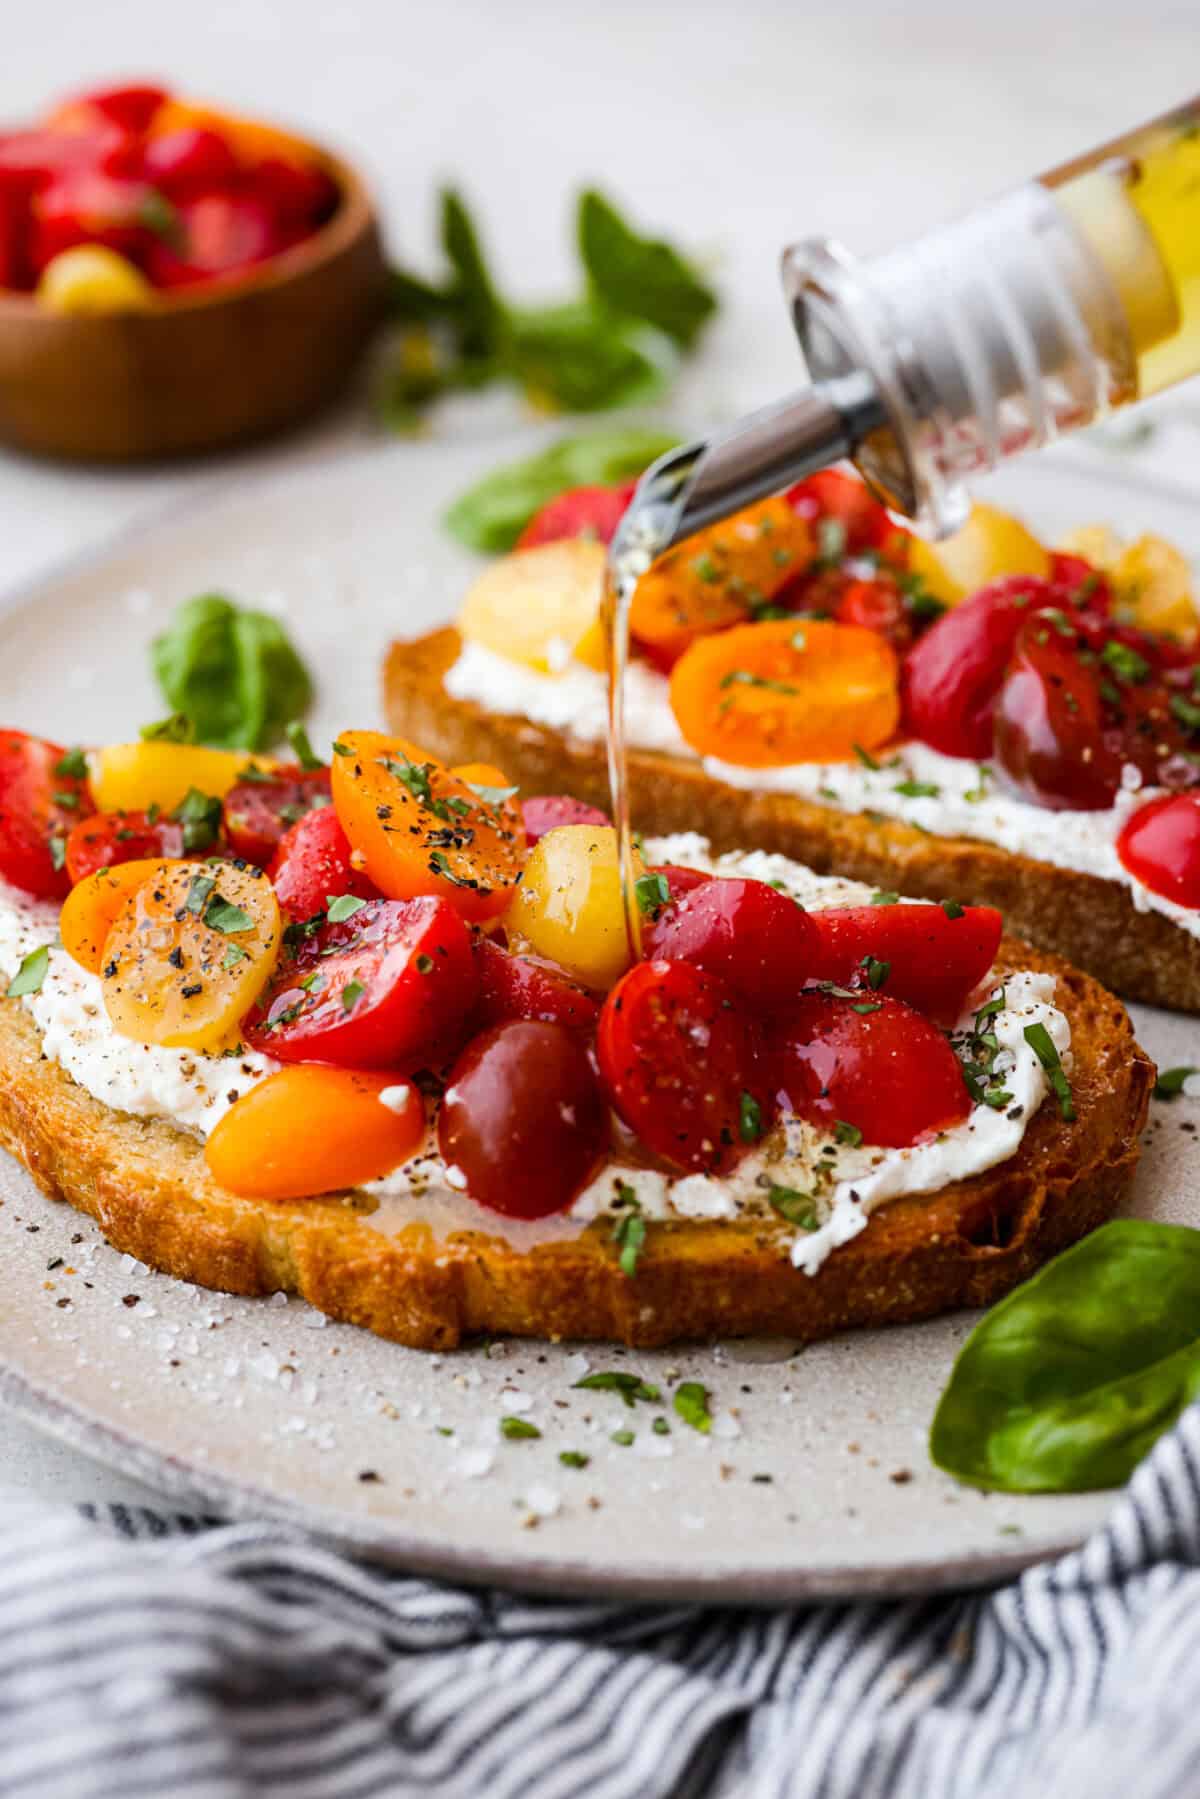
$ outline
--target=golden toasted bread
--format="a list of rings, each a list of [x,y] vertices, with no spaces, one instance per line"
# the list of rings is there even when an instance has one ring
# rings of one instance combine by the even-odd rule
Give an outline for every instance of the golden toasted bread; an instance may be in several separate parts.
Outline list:
[[[1137,1046],[1124,1008],[1089,977],[1006,939],[997,970],[1049,969],[1072,1030],[1075,1120],[1065,1123],[1051,1097],[1032,1119],[1018,1153],[1004,1164],[926,1197],[899,1200],[876,1211],[861,1234],[833,1252],[815,1277],[793,1268],[782,1229],[747,1222],[653,1223],[632,1279],[622,1272],[609,1220],[592,1224],[577,1238],[520,1250],[485,1226],[438,1240],[419,1222],[392,1236],[372,1226],[373,1200],[363,1192],[283,1204],[237,1198],[213,1182],[198,1139],[168,1124],[114,1112],[43,1056],[35,1023],[21,1003],[0,1000],[0,1144],[23,1162],[44,1192],[92,1215],[114,1246],[183,1279],[243,1295],[293,1291],[328,1314],[414,1347],[444,1350],[474,1332],[619,1341],[640,1347],[714,1336],[766,1333],[812,1340],[847,1327],[907,1322],[957,1307],[986,1305],[1113,1213],[1133,1176],[1155,1070]]]
[[[833,873],[914,897],[953,898],[998,907],[1010,932],[1087,970],[1130,999],[1200,1013],[1200,942],[1157,912],[1138,912],[1127,889],[1100,877],[1059,868],[973,839],[932,836],[902,822],[841,811],[790,795],[758,793],[715,782],[696,762],[635,748],[628,756],[634,822],[647,836],[694,830],[709,839],[715,852],[759,848],[781,853],[821,873]],[[393,644],[384,669],[384,704],[389,726],[450,763],[485,761],[501,768],[528,793],[566,792],[606,810],[609,803],[605,748],[447,695],[442,679],[459,654],[459,632],[447,627],[416,640]]]

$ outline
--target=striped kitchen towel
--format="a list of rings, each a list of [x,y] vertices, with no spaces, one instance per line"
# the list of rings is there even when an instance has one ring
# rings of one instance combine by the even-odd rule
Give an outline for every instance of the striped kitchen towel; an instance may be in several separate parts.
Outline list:
[[[10,1516],[0,1533],[0,1791],[6,1799],[370,1799],[482,1799],[731,1799],[1015,1799],[1169,1799],[1200,1792],[1200,1407],[1194,1407],[1141,1468],[1106,1528],[1078,1551],[988,1595],[806,1607],[770,1612],[546,1602],[464,1590],[357,1566],[284,1528],[251,1525],[211,1526],[116,1508],[95,1520],[67,1510]]]

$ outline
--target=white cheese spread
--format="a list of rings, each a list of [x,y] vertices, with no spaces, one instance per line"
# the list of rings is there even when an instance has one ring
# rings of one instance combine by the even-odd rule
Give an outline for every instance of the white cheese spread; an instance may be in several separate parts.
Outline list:
[[[741,788],[790,794],[849,813],[874,811],[944,837],[970,837],[1066,870],[1095,875],[1126,887],[1137,910],[1159,912],[1192,936],[1200,938],[1200,911],[1183,907],[1145,887],[1120,861],[1116,842],[1131,813],[1163,790],[1143,787],[1137,769],[1126,768],[1124,788],[1111,808],[1098,811],[1051,811],[1005,792],[990,769],[913,742],[881,754],[878,769],[855,762],[750,769],[703,757],[702,766],[713,779]],[[445,677],[446,692],[501,713],[514,714],[589,742],[604,741],[607,729],[606,677],[574,661],[562,674],[544,675],[473,643],[464,643],[460,656]],[[670,705],[668,680],[645,663],[633,662],[626,681],[626,734],[630,746],[697,760],[681,735]],[[913,794],[912,785],[936,791]]]
[[[994,1066],[1012,1100],[1000,1111],[979,1104],[962,1123],[906,1150],[840,1143],[797,1118],[783,1122],[727,1176],[676,1176],[613,1159],[579,1196],[566,1216],[527,1223],[484,1211],[464,1193],[462,1171],[443,1164],[431,1135],[415,1158],[366,1189],[379,1203],[369,1221],[387,1232],[423,1225],[440,1237],[468,1229],[504,1234],[519,1247],[578,1234],[594,1218],[619,1214],[633,1199],[647,1220],[781,1220],[771,1201],[772,1187],[812,1198],[812,1209],[791,1250],[795,1265],[814,1274],[831,1251],[863,1229],[872,1210],[901,1195],[933,1192],[1010,1158],[1047,1091],[1043,1068],[1023,1036],[1026,1025],[1041,1022],[1069,1068],[1070,1025],[1053,1003],[1053,977],[1024,971],[1006,979],[1004,1009],[988,1022],[1001,1045]],[[118,1111],[163,1119],[203,1136],[212,1129],[237,1097],[280,1065],[252,1051],[221,1057],[136,1043],[114,1031],[104,1006],[100,979],[80,969],[57,943],[58,908],[29,899],[0,883],[0,970],[11,979],[30,950],[49,944],[49,962],[40,989],[21,999],[42,1035],[43,1051],[94,1097]],[[721,875],[741,875],[777,883],[810,909],[865,902],[871,890],[851,881],[819,876],[786,858],[757,851],[712,858],[704,838],[683,834],[646,841],[647,861],[683,863]],[[397,1104],[395,1088],[383,1090],[383,1104]],[[974,1006],[995,991],[985,983]]]

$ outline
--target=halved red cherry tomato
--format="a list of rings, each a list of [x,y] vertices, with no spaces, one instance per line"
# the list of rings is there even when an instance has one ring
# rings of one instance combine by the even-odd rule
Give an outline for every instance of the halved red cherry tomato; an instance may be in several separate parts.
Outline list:
[[[142,155],[145,177],[173,202],[195,198],[201,194],[230,187],[237,181],[240,171],[238,160],[228,140],[211,128],[182,126],[151,138],[146,144]]]
[[[577,1036],[560,1024],[522,1019],[501,1024],[473,1039],[454,1064],[439,1114],[438,1148],[452,1175],[478,1203],[507,1216],[536,1218],[563,1211],[599,1170],[609,1142],[607,1109],[587,1050]]]
[[[153,244],[145,259],[146,272],[157,286],[172,288],[243,274],[286,247],[293,239],[277,222],[269,206],[250,195],[209,192],[177,206],[178,243],[159,240]]]
[[[477,997],[478,981],[469,934],[457,913],[445,902],[428,896],[410,901],[369,900],[342,922],[328,923],[284,946],[274,977],[243,1024],[246,1042],[283,1061],[325,1061],[352,1068],[397,1066],[438,1044],[464,1020]]]
[[[81,243],[101,244],[139,265],[145,264],[153,248],[161,246],[155,229],[156,199],[154,188],[142,181],[111,175],[98,168],[87,167],[63,172],[34,196],[31,208],[30,260],[37,274],[58,254]]]
[[[266,204],[283,227],[288,230],[311,230],[332,215],[338,203],[338,189],[332,177],[316,163],[277,155],[270,155],[252,162],[245,173],[246,190]]]
[[[133,83],[88,91],[67,106],[86,108],[110,120],[126,132],[141,133],[147,130],[155,114],[168,97],[165,89],[155,84],[145,83]]]
[[[906,656],[902,670],[903,719],[907,732],[948,755],[983,759],[991,754],[995,703],[1018,633],[1031,610],[1055,603],[1058,596],[1050,583],[1036,576],[1009,576],[991,583],[937,620]]]
[[[589,992],[567,978],[560,970],[535,958],[509,953],[482,936],[473,946],[479,978],[479,994],[474,1017],[479,1030],[513,1019],[529,1019],[556,1023],[586,1034],[594,1029],[600,1010],[599,1001]]]
[[[867,1144],[902,1148],[964,1119],[972,1107],[960,1066],[944,1034],[901,1000],[878,995],[852,1000],[815,990],[804,994],[770,1033],[768,1049],[780,1104],[802,1118],[831,1131],[839,1122],[858,1129]]]
[[[837,603],[834,615],[839,623],[859,626],[879,632],[901,653],[908,648],[914,636],[912,618],[897,580],[882,569],[874,578],[854,580],[846,587]]]
[[[16,730],[0,731],[0,876],[24,891],[41,898],[64,897],[72,884],[66,865],[66,841],[78,821],[94,810],[86,779],[76,771],[77,752],[71,755],[61,746]]]
[[[74,826],[66,840],[65,855],[67,876],[73,886],[101,868],[141,859],[184,859],[185,832],[183,823],[169,817],[151,818],[145,811],[117,811],[90,815]]]
[[[826,908],[810,914],[815,937],[812,980],[863,986],[866,999],[877,989],[891,998],[901,999],[942,1024],[954,1023],[965,1002],[993,964],[1002,932],[1002,915],[992,907],[911,904]]]
[[[1074,606],[1107,615],[1112,609],[1114,598],[1108,578],[1084,558],[1073,554],[1062,552],[1050,552],[1050,580],[1069,600]]]
[[[285,764],[263,772],[256,779],[238,781],[223,797],[223,821],[231,853],[263,867],[268,867],[286,832],[309,812],[331,804],[330,775],[328,768],[304,770],[297,764]]]
[[[883,554],[891,561],[901,563],[906,559],[909,533],[895,523],[882,505],[874,498],[861,480],[836,470],[825,470],[806,478],[789,490],[786,497],[793,510],[813,526],[819,535],[822,521],[829,519],[842,527],[838,553],[857,555],[873,551]]]
[[[566,795],[532,796],[521,802],[527,848],[531,849],[549,831],[563,825],[588,824],[605,826],[610,823],[608,816],[597,808]]]
[[[1118,839],[1118,852],[1124,865],[1150,890],[1184,907],[1200,909],[1200,793],[1192,792],[1153,799],[1133,813]]]
[[[1012,784],[1035,803],[1051,809],[1107,809],[1119,789],[1123,757],[1120,744],[1106,737],[1101,675],[1094,651],[1066,619],[1039,612],[1026,619],[1019,628],[1008,667],[996,697],[994,719],[994,756]]]
[[[646,1148],[673,1167],[689,1172],[722,1172],[768,1128],[770,1110],[763,1080],[756,1032],[728,985],[686,962],[647,961],[632,968],[609,993],[601,1013],[597,1041],[598,1064],[612,1105]]]
[[[325,909],[328,896],[346,894],[365,899],[378,897],[378,891],[364,871],[355,866],[351,846],[332,808],[323,808],[307,813],[286,831],[269,869],[281,909],[294,921],[304,921]]]
[[[515,548],[527,548],[565,538],[584,537],[606,544],[610,542],[636,488],[636,479],[612,486],[597,485],[577,487],[563,492],[540,508],[526,525],[517,540]]]
[[[643,948],[648,959],[686,962],[722,979],[756,1014],[766,1012],[788,1002],[813,976],[817,937],[811,917],[792,899],[760,880],[721,878],[706,881],[665,909],[645,928]]]

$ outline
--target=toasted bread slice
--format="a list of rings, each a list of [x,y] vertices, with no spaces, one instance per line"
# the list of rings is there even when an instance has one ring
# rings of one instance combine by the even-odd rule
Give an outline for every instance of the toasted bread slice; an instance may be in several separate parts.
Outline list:
[[[282,1204],[237,1198],[213,1182],[198,1139],[165,1123],[117,1113],[95,1099],[42,1053],[36,1025],[23,1005],[0,1001],[0,1144],[22,1161],[43,1191],[93,1216],[114,1246],[180,1278],[243,1295],[296,1292],[326,1313],[414,1347],[444,1350],[473,1332],[609,1340],[650,1347],[676,1340],[763,1333],[812,1340],[847,1327],[907,1322],[957,1307],[986,1305],[1032,1273],[1043,1261],[1112,1215],[1133,1176],[1154,1073],[1119,1002],[1077,970],[1005,940],[997,972],[1045,968],[1057,977],[1056,1003],[1071,1021],[1076,1118],[1065,1123],[1052,1097],[1043,1103],[1010,1161],[927,1197],[900,1199],[875,1212],[860,1235],[833,1252],[815,1277],[794,1268],[786,1255],[790,1237],[769,1225],[740,1222],[653,1223],[632,1279],[621,1271],[609,1221],[597,1221],[576,1237],[521,1250],[485,1227],[439,1239],[419,1221],[390,1236],[371,1224],[375,1202],[364,1192]]]
[[[1200,1012],[1200,942],[1157,912],[1138,912],[1127,889],[1095,875],[1069,871],[973,839],[933,837],[902,822],[840,811],[790,795],[751,792],[715,781],[696,763],[656,752],[633,750],[628,756],[634,821],[648,835],[694,830],[709,839],[715,852],[758,847],[781,853],[822,873],[833,873],[914,897],[953,898],[998,907],[1010,931],[1094,974],[1126,997],[1179,1010]],[[392,647],[384,674],[385,712],[391,727],[451,763],[483,761],[501,767],[528,792],[567,792],[604,809],[609,805],[604,746],[573,739],[519,717],[491,714],[477,704],[447,696],[442,679],[459,654],[459,633],[451,627]]]

